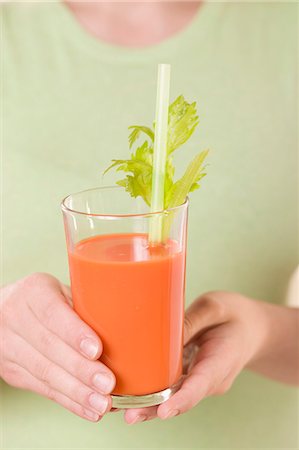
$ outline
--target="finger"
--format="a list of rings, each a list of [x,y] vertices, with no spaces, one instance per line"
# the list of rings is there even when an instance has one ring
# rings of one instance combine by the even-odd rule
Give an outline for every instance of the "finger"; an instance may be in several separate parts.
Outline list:
[[[184,348],[183,351],[183,374],[185,375],[189,373],[193,367],[195,363],[200,349],[199,345],[195,342],[190,341]]]
[[[196,364],[185,378],[181,387],[170,399],[158,407],[157,415],[162,419],[169,418],[185,412],[189,410],[199,403],[204,398],[217,392],[225,380],[230,376],[231,366],[229,359],[225,360],[221,357],[222,351],[221,346],[219,346],[219,353],[206,356]]]
[[[99,361],[89,361],[71,347],[50,331],[41,325],[33,315],[29,312],[29,319],[23,323],[23,327],[19,327],[17,321],[12,324],[15,333],[21,336],[45,357],[68,372],[70,374],[88,386],[104,394],[112,392],[116,383],[115,377],[112,371]]]
[[[35,289],[40,295],[31,296],[28,302],[29,307],[38,320],[47,328],[76,350],[80,352],[91,359],[98,359],[102,351],[102,344],[98,335],[83,321],[79,317],[68,303],[59,282],[55,278],[47,277],[47,283],[39,278],[36,281]]]
[[[71,400],[71,399],[59,392],[51,388],[47,384],[42,382],[25,369],[22,367],[14,363],[10,363],[8,366],[8,370],[10,373],[10,380],[12,385],[16,387],[28,390],[36,393],[49,399],[54,401],[73,413],[83,418],[93,422],[96,422],[100,420],[102,416],[95,412],[90,409],[84,407],[80,404]]]
[[[137,408],[127,409],[124,414],[124,420],[125,420],[127,424],[133,424],[153,419],[153,418],[157,417],[157,406],[152,406],[154,407],[141,408]]]
[[[195,373],[192,371],[179,390],[169,400],[162,404],[158,407],[157,414],[161,419],[165,419],[170,418],[185,412],[192,408],[204,398],[207,394],[209,390],[210,382],[205,374],[201,373]]]
[[[215,298],[211,295],[204,295],[191,304],[185,313],[184,322],[184,345],[185,345],[192,340],[197,337],[209,328],[223,323],[227,320],[227,314],[224,306],[222,302]]]
[[[60,285],[61,289],[62,292],[66,300],[71,307],[73,307],[72,295],[70,287],[61,283]]]
[[[41,381],[49,385],[51,389],[57,391],[71,399],[73,401],[80,404],[86,408],[91,409],[101,415],[109,411],[111,407],[111,397],[102,395],[84,384],[75,378],[63,369],[50,361],[41,354],[22,338],[16,334],[10,333],[9,340],[11,348],[10,353],[10,361],[15,362]]]

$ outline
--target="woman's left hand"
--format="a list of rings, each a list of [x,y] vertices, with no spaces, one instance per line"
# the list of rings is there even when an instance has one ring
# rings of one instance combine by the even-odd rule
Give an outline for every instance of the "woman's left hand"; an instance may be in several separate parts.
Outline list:
[[[183,413],[191,409],[206,397],[213,395],[220,395],[226,393],[241,370],[253,359],[258,355],[263,346],[265,338],[265,330],[263,316],[260,312],[259,302],[247,298],[235,293],[225,292],[210,292],[195,300],[186,312],[184,324],[184,378],[180,389],[168,400],[159,406],[135,409],[129,409],[125,411],[125,420],[129,425],[155,418],[166,419]]]

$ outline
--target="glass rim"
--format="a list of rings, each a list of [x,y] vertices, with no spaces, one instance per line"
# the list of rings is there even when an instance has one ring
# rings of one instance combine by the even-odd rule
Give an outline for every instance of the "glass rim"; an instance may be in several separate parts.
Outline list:
[[[178,210],[185,207],[189,204],[189,200],[188,195],[182,204],[173,207],[158,211],[152,212],[151,211],[142,213],[124,214],[105,214],[89,213],[70,208],[66,204],[67,200],[71,197],[93,191],[116,190],[123,190],[123,187],[119,186],[103,186],[99,187],[87,189],[68,195],[64,197],[60,204],[62,211],[68,213],[73,213],[82,215],[88,217],[97,217],[111,219],[122,219],[126,218],[151,217],[159,215]]]

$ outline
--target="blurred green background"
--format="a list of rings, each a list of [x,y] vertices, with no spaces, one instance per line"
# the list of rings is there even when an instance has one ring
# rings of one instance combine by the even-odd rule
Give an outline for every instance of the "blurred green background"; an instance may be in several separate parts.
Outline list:
[[[197,100],[200,119],[200,127],[185,148],[178,152],[175,160],[179,173],[200,149],[210,148],[208,175],[203,181],[201,190],[192,195],[190,211],[186,304],[203,292],[212,289],[232,290],[267,301],[283,302],[289,276],[298,263],[297,184],[297,3],[211,3],[204,5],[193,22],[186,30],[158,45],[142,50],[119,48],[95,39],[84,31],[62,4],[13,4],[1,6],[2,44],[3,161],[4,165],[3,200],[3,251],[4,261],[3,282],[8,283],[35,271],[49,272],[68,284],[68,271],[63,228],[59,205],[62,198],[69,193],[116,181],[112,173],[103,181],[101,174],[112,158],[123,158],[128,155],[127,126],[134,124],[151,124],[154,117],[156,86],[156,66],[159,61],[172,63],[171,98],[183,93],[189,101]],[[297,448],[298,399],[296,390],[245,372],[237,380],[230,392],[223,397],[207,399],[188,413],[165,422],[157,420],[128,427],[119,413],[107,415],[99,424],[88,423],[37,395],[1,385],[2,401],[1,424],[3,449],[171,448],[286,449]]]
[[[224,396],[206,399],[193,410],[181,416],[165,421],[155,420],[130,426],[125,424],[120,413],[111,413],[97,424],[89,423],[64,410],[59,406],[36,395],[8,388],[5,389],[4,405],[5,411],[2,419],[3,449],[16,449],[117,449],[130,448],[143,449],[227,449],[233,450],[248,449],[277,449],[282,450],[298,448],[297,430],[298,403],[293,390],[251,374],[242,374],[236,382],[230,392]]]

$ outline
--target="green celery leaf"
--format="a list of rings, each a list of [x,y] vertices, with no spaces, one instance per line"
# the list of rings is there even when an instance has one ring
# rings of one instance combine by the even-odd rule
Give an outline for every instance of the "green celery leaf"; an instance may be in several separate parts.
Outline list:
[[[198,181],[206,174],[203,172],[204,168],[202,165],[204,161],[208,154],[208,149],[199,153],[191,162],[188,166],[183,176],[173,185],[169,203],[166,207],[170,208],[183,204],[189,192],[198,188]]]
[[[149,127],[143,126],[134,125],[127,128],[132,129],[132,131],[129,136],[129,148],[133,148],[132,147],[135,142],[139,137],[142,131],[144,133],[150,138],[153,143],[154,141],[154,133]]]
[[[208,150],[202,152],[191,162],[182,178],[176,181],[174,179],[175,168],[173,162],[173,152],[190,138],[199,122],[196,106],[196,102],[188,103],[181,94],[169,107],[168,128],[167,156],[165,176],[164,197],[164,207],[165,209],[177,206],[183,203],[189,193],[199,188],[199,182],[205,175],[204,168],[202,165],[208,153]],[[104,174],[113,168],[118,172],[125,172],[125,177],[116,183],[123,187],[133,197],[141,196],[149,207],[151,202],[153,159],[154,131],[150,128],[146,126],[133,125],[128,128],[131,130],[129,137],[129,146],[131,149],[133,145],[143,134],[145,138],[144,142],[136,148],[135,152],[131,152],[130,159],[124,160],[112,160],[112,164],[105,170]],[[164,229],[167,236],[171,222],[170,217]]]
[[[121,171],[128,173],[125,178],[117,182],[118,185],[123,186],[128,193],[133,197],[141,196],[148,205],[150,206],[152,178],[152,168],[153,150],[146,140],[141,146],[136,149],[135,153],[131,153],[131,159],[125,160],[113,160],[112,164],[106,169],[104,173],[115,167],[117,171]]]
[[[186,101],[182,95],[181,95],[171,104],[169,108],[168,127],[168,139],[167,144],[168,150],[168,154],[172,153],[175,150],[183,144],[190,138],[198,124],[199,120],[197,115],[196,102],[191,103],[191,104]]]

